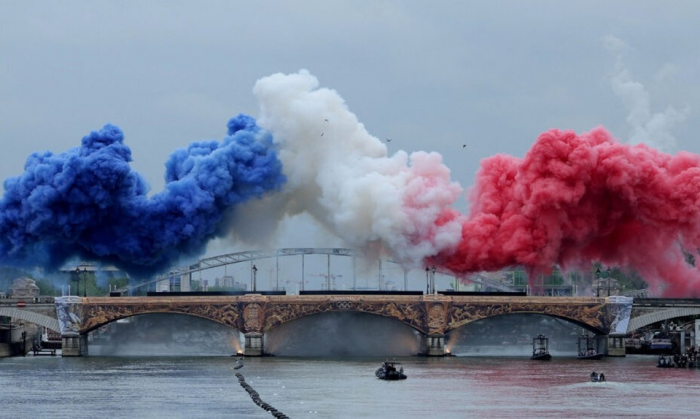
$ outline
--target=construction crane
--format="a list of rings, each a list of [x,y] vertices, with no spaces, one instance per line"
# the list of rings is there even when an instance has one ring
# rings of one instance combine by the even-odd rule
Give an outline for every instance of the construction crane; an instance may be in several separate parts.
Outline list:
[[[293,284],[296,288],[295,293],[299,295],[299,292],[304,290],[304,284],[308,283],[310,281],[306,280],[304,281],[298,280],[285,280],[284,282],[287,288],[289,284]]]

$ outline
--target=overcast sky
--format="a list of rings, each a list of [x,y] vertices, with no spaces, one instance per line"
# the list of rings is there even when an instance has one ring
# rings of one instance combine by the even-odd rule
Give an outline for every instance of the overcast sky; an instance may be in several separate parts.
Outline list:
[[[133,154],[133,166],[158,193],[163,187],[164,164],[170,153],[194,141],[224,137],[228,119],[242,112],[257,118],[260,110],[252,89],[258,79],[279,72],[287,74],[306,69],[325,87],[336,90],[371,135],[383,140],[390,138],[389,152],[426,150],[441,153],[454,181],[469,190],[481,159],[500,153],[523,157],[540,133],[554,127],[583,132],[602,125],[622,142],[644,142],[671,153],[683,150],[699,153],[700,105],[700,3],[695,1],[503,1],[499,2],[453,1],[179,1],[3,1],[0,5],[0,179],[21,174],[25,160],[32,152],[46,150],[58,153],[79,145],[82,137],[110,122],[122,128]],[[275,245],[282,247],[338,246],[343,244],[305,225],[308,220],[296,218]],[[215,243],[208,254],[248,250],[247,243]],[[460,200],[460,211],[466,212],[466,200]]]

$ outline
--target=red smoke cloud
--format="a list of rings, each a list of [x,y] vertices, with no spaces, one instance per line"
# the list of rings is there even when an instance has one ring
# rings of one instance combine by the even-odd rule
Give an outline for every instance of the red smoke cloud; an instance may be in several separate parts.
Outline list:
[[[508,266],[523,265],[533,274],[550,272],[555,263],[564,268],[590,268],[590,261],[600,261],[606,265],[629,267],[637,271],[654,290],[664,285],[664,296],[700,296],[700,272],[685,261],[684,250],[697,256],[700,245],[700,156],[684,152],[671,156],[642,145],[632,146],[617,143],[605,129],[599,128],[579,136],[571,131],[551,130],[542,134],[523,159],[500,154],[484,160],[470,195],[470,212],[462,224],[462,239],[454,252],[442,252],[433,261],[455,273],[498,270]],[[440,221],[455,219],[458,215],[448,210]]]

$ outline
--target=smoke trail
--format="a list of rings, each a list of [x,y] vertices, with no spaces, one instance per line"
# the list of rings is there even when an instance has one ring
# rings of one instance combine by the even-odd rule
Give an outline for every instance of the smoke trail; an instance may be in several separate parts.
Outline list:
[[[131,151],[124,143],[124,135],[118,127],[109,125],[84,137],[80,146],[58,154],[48,152],[32,154],[27,160],[24,174],[5,180],[5,192],[0,202],[0,264],[26,265],[56,268],[72,257],[111,263],[134,275],[144,275],[162,271],[184,256],[201,254],[208,240],[224,233],[226,213],[236,205],[280,188],[285,180],[270,135],[259,129],[252,117],[240,115],[228,122],[228,135],[221,141],[194,142],[188,148],[175,151],[166,164],[166,184],[163,192],[147,197],[148,187],[143,179],[130,168]]]
[[[669,106],[665,111],[652,114],[651,109],[651,102],[648,92],[642,83],[633,80],[629,71],[623,63],[623,52],[630,48],[621,40],[612,36],[606,36],[604,42],[606,47],[616,58],[615,71],[611,78],[611,86],[614,92],[623,102],[625,106],[630,110],[626,120],[631,129],[629,141],[632,144],[646,144],[665,151],[675,151],[677,144],[671,131],[674,126],[685,120],[689,111],[687,107],[681,111]]]
[[[651,286],[668,285],[665,294],[671,296],[700,295],[700,274],[696,268],[685,263],[684,251],[695,253],[700,246],[700,156],[684,152],[671,156],[654,150],[644,145],[633,146],[618,144],[602,127],[578,136],[570,131],[553,130],[543,133],[523,159],[506,156],[497,156],[484,160],[475,186],[470,195],[472,205],[469,217],[462,227],[462,240],[455,252],[446,252],[435,259],[452,272],[491,271],[514,265],[523,265],[533,273],[548,272],[555,263],[565,267],[590,266],[590,261],[601,261],[609,265],[630,266],[637,270]]]

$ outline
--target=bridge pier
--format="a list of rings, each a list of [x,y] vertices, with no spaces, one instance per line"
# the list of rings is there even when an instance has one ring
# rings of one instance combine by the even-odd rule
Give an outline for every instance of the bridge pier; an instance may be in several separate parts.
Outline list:
[[[606,355],[613,357],[626,357],[625,340],[625,335],[607,335],[607,346]]]
[[[437,333],[432,333],[427,335],[424,335],[422,340],[423,344],[423,354],[426,356],[437,357],[441,356],[445,356],[446,352],[445,347],[445,335]]]
[[[87,335],[82,335],[73,333],[71,334],[66,334],[62,335],[62,357],[74,357],[83,356],[88,354],[88,344]]]
[[[258,357],[263,356],[263,334],[254,332],[244,334],[245,340],[244,352],[245,356]]]

